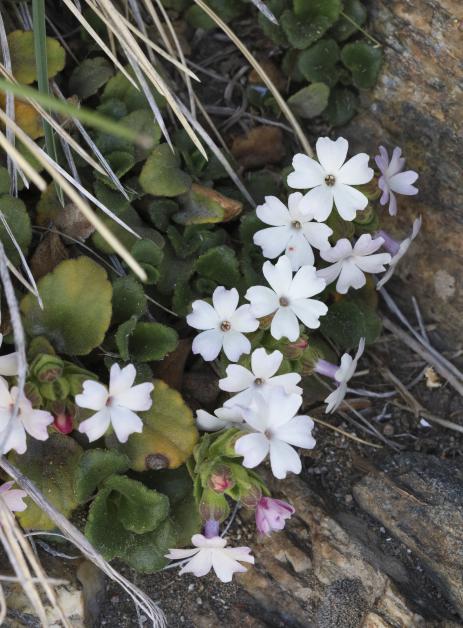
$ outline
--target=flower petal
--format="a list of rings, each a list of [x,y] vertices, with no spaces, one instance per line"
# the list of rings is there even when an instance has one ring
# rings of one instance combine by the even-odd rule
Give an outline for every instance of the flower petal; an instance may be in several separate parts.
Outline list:
[[[365,209],[368,203],[368,198],[362,193],[355,188],[340,182],[333,187],[334,202],[339,213],[344,220],[350,221],[355,220],[356,212]]]
[[[242,573],[247,571],[247,568],[242,565],[227,554],[227,547],[224,550],[212,551],[212,564],[214,571],[219,579],[224,583],[232,582],[234,572],[235,573]]]
[[[245,298],[250,301],[253,314],[258,317],[266,316],[274,312],[279,306],[278,297],[274,291],[267,287],[263,286],[255,286],[248,289],[246,293]]]
[[[280,375],[273,377],[268,380],[268,384],[270,384],[273,386],[278,386],[283,388],[287,394],[297,394],[302,395],[302,389],[296,385],[301,381],[301,376],[297,373],[288,373],[286,374]]]
[[[259,465],[264,460],[268,453],[269,449],[269,441],[262,433],[253,433],[240,437],[235,444],[235,452],[239,455],[243,456],[243,466],[247,468],[253,468]]]
[[[341,271],[343,262],[340,261],[321,269],[317,270],[317,276],[325,280],[327,286],[328,285],[335,281]]]
[[[317,156],[326,174],[337,174],[346,158],[348,149],[348,141],[340,136],[335,142],[327,137],[320,137],[316,143],[316,148]]]
[[[368,166],[369,156],[364,153],[360,153],[348,160],[342,167],[339,172],[338,177],[339,182],[349,185],[360,185],[368,183],[374,177],[374,170]]]
[[[112,396],[116,395],[130,389],[133,385],[136,375],[136,370],[133,364],[129,364],[121,369],[117,363],[112,365],[110,372],[109,393]]]
[[[186,316],[187,324],[194,328],[201,330],[216,329],[220,322],[219,316],[213,307],[208,303],[202,300],[197,300],[192,303],[192,312]]]
[[[288,257],[282,255],[274,265],[268,261],[264,263],[262,269],[264,276],[269,284],[276,294],[280,296],[288,293],[291,285],[293,275],[291,263]]]
[[[292,302],[291,307],[294,313],[305,326],[311,329],[316,329],[320,327],[320,323],[319,318],[328,312],[328,308],[326,304],[321,301],[313,299],[297,299]]]
[[[346,238],[342,238],[336,242],[335,246],[329,248],[320,252],[321,257],[326,261],[331,262],[336,262],[352,255],[353,248],[350,241]]]
[[[333,206],[333,188],[327,186],[324,184],[315,187],[305,194],[300,204],[301,210],[311,215],[317,222],[323,222],[330,216]]]
[[[106,387],[99,383],[92,380],[86,380],[83,384],[83,392],[75,396],[75,402],[79,407],[86,408],[97,411],[105,407],[108,397],[108,391]]]
[[[212,361],[218,356],[222,348],[224,333],[217,330],[206,330],[197,335],[194,339],[192,345],[192,352],[195,354],[200,354],[205,361]]]
[[[10,511],[15,512],[21,512],[27,509],[27,504],[23,500],[27,497],[27,493],[25,491],[18,489],[12,489],[5,492],[2,496],[6,504]]]
[[[275,438],[294,446],[302,447],[308,449],[312,449],[315,445],[315,440],[311,433],[314,426],[314,422],[310,417],[303,415],[297,415],[288,422],[276,429],[274,433]]]
[[[285,251],[285,256],[289,258],[291,262],[292,270],[296,271],[304,265],[312,265],[314,262],[314,254],[311,246],[301,229],[291,235],[288,241]]]
[[[386,270],[384,265],[390,263],[391,259],[391,255],[388,253],[380,253],[356,258],[356,264],[359,268],[365,272],[372,273],[372,274],[382,272]]]
[[[256,214],[259,219],[266,224],[276,226],[288,225],[290,222],[290,218],[288,209],[276,196],[265,196],[265,203],[256,208]]]
[[[354,255],[359,256],[364,256],[369,255],[377,251],[383,245],[384,241],[383,237],[378,237],[373,239],[370,234],[362,234],[355,244],[353,250]]]
[[[285,336],[288,339],[293,342],[299,337],[299,326],[297,318],[290,307],[280,307],[277,311],[272,320],[271,327],[271,335],[278,340]]]
[[[238,306],[239,298],[238,292],[235,287],[229,290],[222,286],[218,286],[214,291],[212,298],[214,308],[219,316],[220,320],[230,320]]]
[[[143,423],[139,416],[130,410],[119,406],[112,406],[110,409],[110,417],[113,428],[117,438],[122,443],[127,442],[129,436],[133,433],[141,433],[143,430]]]
[[[326,286],[326,282],[318,276],[314,266],[304,266],[298,270],[293,279],[290,291],[288,295],[290,298],[291,304],[294,299],[301,299],[313,296],[322,292]]]
[[[292,164],[295,172],[288,174],[287,183],[290,188],[299,189],[305,189],[314,187],[322,183],[325,175],[322,168],[318,162],[304,154],[295,154]]]
[[[117,406],[122,406],[134,411],[145,411],[150,409],[152,405],[151,393],[155,386],[151,383],[142,383],[118,394],[113,397],[113,403]]]
[[[26,431],[29,434],[34,438],[38,440],[44,441],[48,439],[48,426],[52,424],[54,420],[53,415],[49,412],[41,410],[35,410],[31,407],[28,412],[24,411],[24,405],[21,409],[21,413],[20,417]]]
[[[78,430],[80,432],[86,434],[90,442],[97,440],[105,434],[111,423],[109,410],[106,406],[105,408],[96,413],[89,418],[80,423]]]
[[[246,304],[239,307],[231,317],[229,318],[229,322],[231,322],[233,331],[243,332],[247,333],[255,331],[259,327],[259,323],[251,308],[249,304]]]
[[[13,352],[13,353],[1,356],[0,357],[0,375],[5,376],[13,376],[18,374],[18,352]]]
[[[254,234],[253,238],[254,244],[262,248],[262,253],[264,257],[272,259],[280,255],[285,249],[291,237],[291,231],[290,227],[284,226],[280,226],[276,227],[272,227],[260,230]]]
[[[337,293],[346,294],[350,288],[359,289],[363,287],[366,283],[366,278],[363,272],[350,260],[346,260],[343,264],[336,286]]]
[[[179,574],[181,575],[185,573],[193,573],[197,577],[201,577],[208,574],[212,566],[212,560],[213,550],[208,548],[206,549],[200,549],[192,559],[180,570]]]
[[[2,444],[2,453],[5,454],[14,449],[19,454],[23,454],[27,449],[27,445],[26,432],[22,423],[18,416],[12,423],[8,425],[4,431],[0,432],[0,444]]]
[[[305,237],[312,247],[322,250],[326,249],[330,247],[329,241],[329,237],[333,234],[333,230],[325,224],[311,221],[306,221],[303,225],[302,229]]]
[[[389,188],[394,192],[399,193],[405,195],[413,195],[418,193],[418,188],[412,185],[418,178],[418,174],[414,171],[410,170],[404,172],[398,173],[393,176],[388,180]]]
[[[193,548],[189,549],[169,549],[169,553],[164,556],[167,558],[174,560],[179,560],[191,557],[200,551],[198,548]]]
[[[249,370],[240,365],[231,364],[227,367],[226,371],[227,377],[219,380],[219,388],[227,392],[239,392],[246,389],[254,383],[255,375]],[[251,359],[254,360],[255,351]],[[259,349],[256,351],[264,351],[263,349]]]
[[[281,365],[283,359],[283,355],[280,351],[276,350],[268,354],[264,348],[258,348],[252,353],[251,360],[251,365],[254,378],[259,378],[263,380],[266,380],[272,377],[277,372]]]
[[[267,426],[274,432],[279,426],[283,426],[286,424],[292,419],[299,409],[302,403],[302,397],[298,394],[286,394],[283,388],[274,387],[268,395]]]
[[[341,404],[345,397],[347,390],[347,386],[344,384],[340,384],[335,390],[328,395],[324,401],[328,404],[325,410],[326,413],[331,413],[335,411]]]
[[[283,441],[276,439],[272,439],[270,446],[270,462],[273,475],[278,479],[282,479],[286,478],[288,472],[292,472],[298,474],[301,472],[302,466],[300,458],[295,449]]]
[[[223,336],[223,349],[226,356],[231,362],[237,362],[242,354],[249,354],[251,350],[251,343],[242,333],[235,331],[228,331]]]

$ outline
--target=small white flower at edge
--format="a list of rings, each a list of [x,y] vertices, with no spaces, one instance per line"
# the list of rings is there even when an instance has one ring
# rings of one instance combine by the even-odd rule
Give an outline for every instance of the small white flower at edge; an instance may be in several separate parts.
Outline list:
[[[314,222],[314,215],[310,213],[304,213],[300,207],[303,196],[299,191],[289,195],[287,208],[276,196],[266,196],[264,204],[257,207],[256,214],[261,221],[272,226],[258,231],[254,234],[254,243],[262,248],[263,256],[273,260],[284,252],[291,261],[292,269],[296,272],[301,266],[314,264],[314,255],[312,247],[321,250],[329,247],[328,239],[333,233],[332,229],[326,225]]]
[[[19,512],[23,511],[27,508],[27,504],[23,501],[26,496],[27,498],[27,493],[20,489],[11,489],[15,482],[13,481],[8,481],[0,486],[0,497],[5,501],[6,505],[11,512]]]
[[[380,204],[384,205],[389,201],[388,211],[391,216],[397,215],[397,200],[394,193],[406,195],[414,195],[418,193],[418,189],[413,184],[418,178],[419,174],[412,170],[402,172],[405,164],[405,160],[401,155],[401,149],[398,147],[394,148],[390,162],[387,150],[383,146],[379,146],[379,155],[375,156],[375,161],[382,175],[378,181],[378,186],[383,193],[380,199]]]
[[[34,438],[38,440],[44,441],[48,439],[48,432],[47,427],[55,421],[53,415],[46,411],[34,409],[30,401],[23,395],[19,403],[17,416],[13,419],[13,411],[19,391],[17,387],[13,387],[9,391],[6,381],[0,377],[0,444],[2,447],[2,453],[5,454],[13,449],[19,454],[24,454],[27,448],[26,432]]]
[[[395,240],[384,231],[380,231],[377,235],[383,238],[384,242],[383,246],[392,256],[389,266],[386,272],[377,284],[376,288],[379,290],[393,275],[398,264],[402,258],[407,252],[413,241],[417,236],[421,228],[422,222],[421,217],[414,220],[411,234],[401,242]]]
[[[358,362],[364,351],[365,345],[365,338],[360,338],[358,349],[354,358],[345,352],[341,358],[341,362],[339,366],[330,363],[321,359],[315,365],[314,370],[319,374],[329,377],[335,381],[337,388],[329,394],[325,401],[327,405],[325,412],[330,413],[334,412],[340,405],[345,398],[348,388],[348,383],[355,373]]]
[[[275,265],[268,261],[263,264],[263,273],[271,288],[263,286],[256,286],[249,288],[245,296],[250,302],[253,313],[258,317],[263,317],[274,313],[271,325],[271,334],[276,340],[286,337],[293,342],[299,337],[299,329],[298,318],[308,328],[315,329],[320,326],[319,318],[327,313],[328,307],[321,301],[309,298],[323,291],[326,285],[325,280],[317,276],[315,266],[302,266],[293,277],[291,262],[287,256],[281,256]]]
[[[105,434],[111,424],[120,443],[125,443],[132,432],[141,433],[143,428],[142,420],[135,412],[149,410],[152,404],[151,393],[154,387],[152,383],[144,383],[133,386],[136,375],[136,368],[131,364],[121,369],[118,364],[113,364],[110,371],[109,391],[103,384],[90,380],[86,380],[83,385],[83,392],[75,397],[76,404],[80,407],[97,411],[90,417],[79,424],[79,431],[86,434],[91,443]]]
[[[370,234],[362,234],[353,247],[350,241],[345,238],[338,240],[334,247],[321,252],[321,257],[332,264],[317,271],[317,275],[325,280],[328,285],[338,278],[336,286],[337,293],[346,294],[350,288],[361,289],[366,283],[365,273],[375,274],[386,270],[384,265],[390,263],[392,256],[388,253],[381,253],[373,254],[384,244],[384,239],[380,237],[373,239]]]
[[[310,417],[296,414],[302,402],[302,396],[293,394],[287,395],[282,388],[274,387],[266,394],[265,398],[259,394],[255,395],[252,407],[243,410],[243,416],[246,422],[254,431],[239,438],[235,444],[235,452],[243,457],[243,465],[247,468],[253,468],[259,465],[269,453],[272,473],[277,479],[284,479],[288,472],[300,473],[302,467],[300,458],[293,446],[311,449],[315,446],[315,441],[311,434],[314,424]]]
[[[353,186],[365,184],[369,182],[374,175],[373,169],[368,166],[369,156],[364,153],[357,154],[345,163],[348,149],[348,141],[341,137],[334,141],[327,137],[321,137],[316,142],[317,161],[303,154],[297,154],[293,159],[294,172],[289,174],[287,181],[289,187],[297,189],[311,189],[305,195],[300,208],[313,214],[317,221],[325,221],[331,213],[334,203],[340,215],[344,220],[351,221],[355,219],[356,212],[365,209],[368,203],[367,197]]]
[[[179,573],[181,575],[185,573],[193,573],[195,576],[200,577],[207,575],[212,568],[220,580],[225,583],[231,582],[234,573],[240,573],[248,571],[239,561],[254,564],[254,557],[250,555],[251,549],[248,547],[235,547],[237,548],[226,547],[227,540],[219,536],[208,538],[200,534],[195,534],[192,538],[192,543],[195,547],[191,549],[170,549],[166,557],[173,560],[191,559],[182,568]]]
[[[291,373],[276,375],[282,363],[283,355],[280,351],[276,350],[268,355],[264,348],[258,348],[251,354],[251,370],[239,365],[231,364],[226,368],[227,377],[219,380],[219,388],[224,391],[232,393],[237,393],[225,402],[224,406],[229,408],[237,405],[246,406],[250,405],[256,393],[263,393],[273,386],[282,386],[287,394],[302,394],[302,389],[296,385],[302,380],[300,375],[296,373]]]
[[[241,427],[244,421],[242,414],[241,408],[237,406],[225,407],[219,408],[214,411],[214,415],[204,410],[197,410],[196,417],[196,423],[199,430],[206,431],[217,431],[225,428],[236,427]]]
[[[203,331],[194,338],[192,348],[193,354],[200,354],[207,361],[211,361],[217,358],[222,348],[229,361],[237,362],[243,353],[249,353],[251,349],[251,343],[243,334],[255,331],[258,327],[259,323],[247,304],[238,307],[239,297],[238,291],[234,288],[227,290],[222,285],[215,289],[212,298],[213,306],[202,300],[197,300],[192,303],[192,312],[185,318],[190,326]]]

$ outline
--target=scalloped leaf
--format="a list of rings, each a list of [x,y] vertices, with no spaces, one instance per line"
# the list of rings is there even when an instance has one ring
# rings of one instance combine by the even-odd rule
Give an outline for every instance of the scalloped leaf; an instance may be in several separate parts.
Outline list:
[[[146,312],[147,302],[143,287],[133,276],[129,275],[130,276],[120,277],[113,282],[112,305],[112,323],[120,323],[127,320],[133,316],[138,318]]]
[[[231,287],[235,286],[240,282],[241,278],[239,270],[239,264],[233,249],[225,245],[210,249],[196,260],[196,271],[204,277],[227,287]]]
[[[130,457],[132,470],[141,471],[149,469],[177,468],[186,461],[191,454],[198,439],[198,434],[192,413],[179,393],[160,380],[154,380],[153,403],[149,411],[139,413],[144,423],[143,433],[139,434],[132,434],[125,445],[121,445],[121,449]]]
[[[341,0],[293,0],[294,13],[299,16],[302,16],[306,18],[312,19],[318,16],[323,16],[330,20],[332,24],[338,19],[343,8]]]
[[[325,83],[317,82],[303,88],[291,96],[288,100],[288,104],[295,114],[303,118],[311,119],[321,114],[327,106],[330,92],[330,88]]]
[[[164,143],[154,148],[151,154],[146,161],[139,176],[139,182],[144,191],[152,195],[172,197],[186,193],[190,189],[192,181],[190,176],[179,167],[180,163],[178,156],[174,154],[168,144]]]
[[[130,462],[127,456],[115,450],[92,449],[84,452],[80,459],[76,472],[75,487],[76,497],[79,502],[83,502],[89,498],[100,485],[112,475],[124,473],[130,468]]]
[[[34,44],[34,35],[32,31],[27,31],[17,30],[12,32],[7,36],[12,65],[12,72],[16,80],[21,83],[28,84],[32,83],[37,80],[36,62]],[[48,78],[52,78],[65,67],[65,50],[58,41],[50,37],[46,37],[47,55],[47,62]]]
[[[295,15],[292,11],[288,10],[283,13],[280,19],[281,25],[287,37],[289,42],[294,48],[302,50],[307,48],[316,42],[324,35],[333,22],[327,17],[323,15],[316,16],[310,21],[304,16]]]
[[[78,462],[82,454],[82,449],[73,438],[57,433],[52,433],[47,441],[40,441],[28,437],[28,449],[22,456],[14,452],[8,455],[9,460],[23,472],[42,492],[51,503],[55,507],[67,518],[78,505],[78,501],[75,491],[75,478]],[[25,511],[16,513],[22,526],[31,529],[52,530],[56,526],[49,518],[30,498],[26,498],[27,507]]]
[[[84,60],[77,65],[70,76],[69,83],[69,89],[70,93],[75,94],[82,100],[84,100],[95,94],[114,74],[114,69],[112,64],[104,57],[94,57]]]
[[[51,273],[44,276],[37,284],[45,307],[42,311],[36,299],[32,294],[27,294],[20,302],[26,330],[30,336],[45,335],[58,352],[75,355],[85,355],[101,343],[110,324],[112,309],[111,305],[112,287],[103,268],[91,259],[83,256],[75,259],[62,261]]]
[[[335,38],[339,41],[344,41],[359,30],[358,27],[364,24],[367,17],[367,13],[366,9],[360,0],[344,0],[344,5],[343,14],[333,28],[332,32]],[[350,20],[346,19],[344,15],[348,16]]]
[[[32,238],[32,230],[31,221],[24,202],[18,198],[13,197],[8,195],[0,196],[0,210],[3,214],[15,238],[23,253],[27,254]],[[5,249],[5,253],[13,264],[18,264],[20,260],[19,254],[16,248],[2,223],[0,221],[0,239]]]
[[[375,85],[382,62],[383,55],[380,48],[376,48],[364,42],[354,42],[344,46],[341,53],[341,59],[343,63],[352,73],[353,84],[360,89],[370,89]]]
[[[337,86],[331,91],[329,102],[324,114],[332,126],[340,126],[346,124],[356,113],[358,105],[358,97],[351,89]]]
[[[120,325],[115,335],[116,344],[122,359],[126,361],[130,359],[141,362],[154,361],[162,360],[168,354],[176,349],[178,342],[178,333],[172,328],[160,323],[144,322],[137,322],[135,315],[131,319]]]
[[[298,62],[298,66],[301,72],[308,81],[313,82],[324,82],[331,86],[335,84],[338,79],[338,72],[336,67],[340,54],[338,45],[334,39],[323,39],[318,42],[309,49],[304,51],[299,57]]]

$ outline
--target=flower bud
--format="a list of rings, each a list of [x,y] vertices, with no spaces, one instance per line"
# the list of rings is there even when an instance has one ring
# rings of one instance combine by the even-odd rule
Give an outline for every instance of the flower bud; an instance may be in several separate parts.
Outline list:
[[[294,342],[285,344],[280,346],[281,351],[286,358],[291,359],[297,359],[301,357],[304,351],[308,346],[308,341],[306,337],[301,336]]]
[[[70,391],[69,385],[66,379],[61,377],[51,382],[46,382],[40,385],[40,392],[42,396],[46,399],[51,401],[62,400],[66,399],[69,395]]]
[[[71,402],[56,401],[51,404],[51,410],[54,416],[54,421],[53,426],[60,432],[64,434],[68,434],[74,430],[74,420],[76,413],[76,406]]]
[[[306,347],[302,353],[300,361],[302,375],[309,375],[313,374],[315,366],[319,359],[323,358],[322,352],[311,344],[311,345]]]
[[[206,488],[203,493],[199,507],[200,516],[204,522],[212,519],[221,522],[228,516],[230,509],[227,501],[223,493],[218,493],[209,488]]]
[[[26,398],[31,402],[33,408],[40,408],[43,403],[43,399],[36,384],[30,381],[26,382],[24,390]]]
[[[28,358],[31,363],[35,358],[41,354],[45,354],[51,356],[57,355],[53,347],[45,336],[38,336],[30,340],[27,351]]]
[[[262,491],[256,484],[246,490],[240,493],[240,501],[247,509],[254,510],[257,506],[262,497]]]
[[[40,382],[52,382],[61,377],[63,370],[63,361],[58,356],[45,354],[39,354],[34,359],[31,365],[30,370],[31,374]]]
[[[218,493],[222,493],[227,490],[232,488],[235,484],[234,480],[233,480],[230,468],[225,465],[219,465],[213,469],[208,481],[208,486],[213,490]]]

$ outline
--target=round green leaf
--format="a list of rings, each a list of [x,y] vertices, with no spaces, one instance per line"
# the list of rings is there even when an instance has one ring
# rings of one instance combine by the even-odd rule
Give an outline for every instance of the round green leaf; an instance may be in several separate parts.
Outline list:
[[[338,73],[335,67],[339,59],[339,47],[334,39],[323,39],[301,54],[298,60],[298,66],[301,72],[308,81],[313,82],[323,82],[331,86],[336,83],[338,77]]]
[[[381,330],[381,321],[375,310],[364,303],[345,298],[330,306],[329,310],[326,316],[322,317],[320,330],[322,334],[343,348],[347,349],[357,347],[361,338],[365,337],[367,344],[374,342],[379,335]]]
[[[7,38],[12,65],[12,72],[16,80],[21,83],[28,84],[32,83],[37,80],[36,64],[34,44],[34,35],[32,31],[25,31],[17,30],[10,33]],[[52,38],[46,37],[47,55],[47,60],[48,78],[52,78],[65,67],[65,51],[58,41]]]
[[[69,82],[69,87],[70,93],[75,94],[82,100],[94,95],[114,74],[113,66],[105,57],[95,57],[86,59],[76,66],[71,75]]]
[[[36,298],[31,294],[27,294],[20,302],[26,330],[31,336],[43,335],[47,337],[59,353],[78,355],[86,355],[102,342],[111,320],[111,307],[112,289],[105,270],[90,258],[82,256],[76,259],[62,261],[51,273],[44,276],[37,284],[45,308],[41,310]]]
[[[239,265],[234,250],[225,245],[212,248],[198,258],[196,264],[196,269],[199,274],[206,278],[214,281],[228,287],[235,287],[240,280]]]
[[[355,115],[358,104],[358,97],[352,90],[347,88],[336,86],[331,92],[329,102],[324,114],[332,126],[340,126],[345,124]]]
[[[113,283],[112,308],[112,323],[119,323],[127,320],[132,316],[140,317],[146,310],[147,302],[143,287],[133,276],[127,276],[116,279]]]
[[[333,36],[339,41],[344,41],[358,31],[358,27],[364,24],[367,16],[367,12],[364,6],[360,0],[344,0],[344,7],[343,14],[338,21],[333,27],[332,32]],[[350,20],[345,18],[344,15],[349,17]]]
[[[313,118],[321,114],[327,106],[330,92],[330,88],[324,83],[318,82],[303,88],[291,96],[288,100],[288,104],[295,114],[303,118]]]
[[[295,14],[307,18],[312,19],[318,16],[325,16],[332,24],[339,18],[342,8],[341,0],[293,0],[293,5]]]
[[[116,344],[122,359],[127,360],[131,359],[135,361],[142,362],[161,360],[169,353],[176,349],[178,342],[178,334],[174,329],[160,323],[137,323],[136,317],[132,316],[132,318],[120,325],[115,335]]]
[[[375,84],[378,76],[382,61],[382,50],[364,42],[354,42],[343,47],[341,55],[341,59],[343,63],[352,73],[354,85],[361,89],[371,89]]]
[[[324,35],[332,23],[328,17],[321,15],[309,20],[305,17],[295,15],[292,11],[288,10],[283,13],[280,19],[281,26],[289,41],[292,46],[297,49],[304,49],[310,46]]]
[[[172,151],[168,144],[164,143],[155,148],[145,163],[140,174],[139,180],[140,184],[144,191],[152,195],[172,197],[186,193],[190,189],[192,181],[189,175],[179,168],[179,159]]]
[[[26,254],[30,245],[32,237],[32,230],[30,218],[25,205],[22,200],[8,195],[0,196],[0,210],[3,214],[10,229],[23,253]],[[19,254],[11,238],[2,222],[0,222],[0,239],[5,249],[5,253],[12,263],[18,264],[20,259]]]

